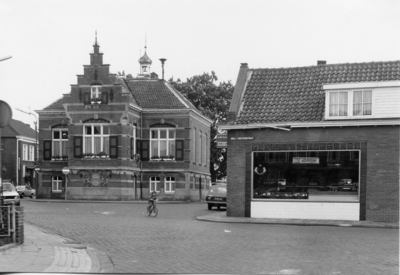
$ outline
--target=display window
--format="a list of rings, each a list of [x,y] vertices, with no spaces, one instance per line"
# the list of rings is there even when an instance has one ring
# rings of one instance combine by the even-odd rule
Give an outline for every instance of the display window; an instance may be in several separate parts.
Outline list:
[[[348,150],[346,151],[305,151],[253,152],[253,175],[252,179],[253,187],[253,199],[293,199],[317,201],[359,201],[360,159],[360,150]]]

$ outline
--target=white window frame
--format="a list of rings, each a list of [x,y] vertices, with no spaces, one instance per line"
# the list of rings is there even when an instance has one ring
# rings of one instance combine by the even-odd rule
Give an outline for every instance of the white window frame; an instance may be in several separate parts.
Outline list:
[[[35,154],[34,156],[35,151],[34,153],[35,149],[33,148],[36,148],[32,145],[29,145],[29,159],[30,161],[34,161],[35,159]]]
[[[62,181],[62,176],[52,176],[52,192],[57,193],[55,192],[60,193],[62,192],[62,185],[63,179]],[[55,187],[57,188],[54,188]]]
[[[160,158],[165,156],[161,154],[161,147],[160,145],[161,141],[166,141],[166,156],[170,156],[172,155],[175,159],[176,143],[176,129],[174,128],[151,128],[150,131],[150,158],[154,158],[156,156],[160,157]],[[157,152],[153,152],[153,142],[157,142]],[[160,131],[166,131],[166,138],[161,138],[160,133]],[[174,144],[174,151],[170,153],[170,143],[173,142]],[[157,137],[153,139],[152,131],[157,131]],[[174,132],[174,136],[172,139],[170,136],[170,131]]]
[[[83,152],[84,154],[91,153],[96,154],[104,151],[105,152],[109,154],[110,131],[110,125],[108,124],[99,124],[96,123],[92,124],[84,124],[83,127]],[[94,153],[95,145],[95,137],[100,137],[100,148],[103,148],[98,152]],[[90,138],[89,137],[91,138],[91,147],[89,151],[87,147],[86,149],[86,138]],[[100,134],[94,134],[94,127],[96,127],[99,126],[100,128]],[[91,134],[86,134],[86,127],[91,127]],[[104,148],[105,143],[104,138],[108,138],[108,145]],[[108,127],[108,133],[104,133],[104,127]]]
[[[158,176],[152,176],[151,178],[150,176],[149,183],[149,191],[150,193],[154,191],[156,191],[158,194],[160,187],[160,177]]]
[[[374,117],[374,98],[375,96],[374,89],[366,88],[364,89],[355,89],[337,90],[327,91],[325,101],[325,119],[331,120],[352,119],[365,119]],[[330,115],[330,109],[331,105],[330,102],[330,98],[332,93],[342,93],[347,92],[347,115],[343,116],[337,115]],[[371,105],[371,110],[370,114],[354,114],[354,92],[367,92],[371,92],[371,102],[367,102]],[[364,101],[362,103],[364,106]]]
[[[100,85],[92,85],[91,88],[90,97],[92,100],[95,99],[101,100],[102,94],[102,86]]]
[[[175,177],[165,177],[164,184],[164,192],[167,193],[173,193],[176,191],[173,188],[174,185],[176,181],[175,182]]]
[[[68,129],[57,128],[52,130],[52,145],[51,143],[52,156],[55,156],[54,150],[55,148],[55,141],[58,141],[59,143],[59,148],[58,148],[60,153],[59,157],[61,157],[63,156],[62,151],[62,145],[64,142],[67,143],[67,148],[68,146],[68,137],[69,137],[68,133]],[[54,139],[54,132],[59,132],[60,139]],[[62,132],[67,132],[67,138],[63,138]],[[68,148],[67,150],[66,155],[68,155]]]
[[[23,159],[24,161],[28,161],[28,146],[27,144],[23,144]]]
[[[353,98],[352,96],[353,101],[352,108],[353,108],[352,113],[353,116],[361,116],[359,117],[371,116],[372,114],[372,90],[354,90],[353,93]],[[354,102],[355,92],[361,92],[362,96],[362,98],[361,102]],[[360,104],[361,106],[361,114],[354,114],[355,108],[353,107],[357,104]],[[364,114],[365,110],[365,108],[364,110],[366,104],[370,104],[370,114]],[[370,100],[370,102],[366,102],[365,97],[365,95],[367,92],[371,93]]]

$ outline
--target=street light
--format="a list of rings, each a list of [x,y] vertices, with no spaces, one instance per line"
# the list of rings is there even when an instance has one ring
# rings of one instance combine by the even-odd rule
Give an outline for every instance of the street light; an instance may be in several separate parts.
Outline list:
[[[29,115],[33,115],[35,118],[35,123],[34,121],[35,129],[35,135],[36,133],[35,140],[35,169],[37,166],[38,148],[38,136],[37,125],[38,121],[36,115],[30,112],[27,112],[23,110],[17,108],[15,109],[21,112]],[[35,174],[35,179],[36,184],[35,188],[38,189],[37,178]],[[36,190],[37,192],[39,191],[37,190]]]

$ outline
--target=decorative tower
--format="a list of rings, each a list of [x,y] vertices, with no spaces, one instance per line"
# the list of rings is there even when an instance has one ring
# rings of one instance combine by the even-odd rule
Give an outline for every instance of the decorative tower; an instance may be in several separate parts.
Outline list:
[[[142,77],[150,78],[151,70],[150,72],[150,67],[152,63],[152,61],[148,56],[146,52],[147,46],[146,44],[145,46],[145,52],[143,56],[139,59],[140,67],[140,72],[139,76]]]

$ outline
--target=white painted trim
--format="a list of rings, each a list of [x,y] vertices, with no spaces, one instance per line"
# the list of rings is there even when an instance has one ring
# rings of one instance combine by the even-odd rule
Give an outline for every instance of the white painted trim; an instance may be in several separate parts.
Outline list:
[[[277,127],[282,128],[286,127],[293,128],[303,128],[322,127],[320,128],[329,127],[349,127],[368,126],[372,126],[395,125],[400,125],[400,118],[395,118],[397,119],[383,120],[359,121],[332,121],[318,122],[290,123],[290,122],[278,124],[261,123],[259,124],[246,124],[228,125],[230,124],[223,125],[219,125],[218,128],[224,130],[239,130],[252,129],[271,128],[275,128]]]
[[[323,85],[323,90],[347,89],[370,88],[393,87],[396,87],[400,86],[400,81],[381,81],[377,82],[367,82],[349,83],[331,84],[327,84]]]
[[[16,139],[24,142],[31,143],[35,143],[33,144],[38,143],[35,138],[31,138],[23,136],[16,136]]]

